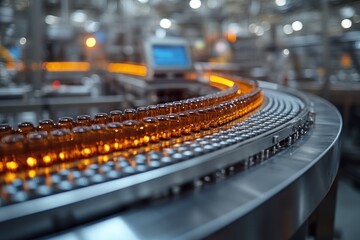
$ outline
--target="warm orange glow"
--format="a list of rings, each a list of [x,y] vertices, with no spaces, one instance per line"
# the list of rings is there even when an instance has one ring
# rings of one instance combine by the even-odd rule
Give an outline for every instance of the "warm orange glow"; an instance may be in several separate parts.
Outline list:
[[[46,175],[50,174],[51,172],[51,168],[47,167],[43,169],[43,173]]]
[[[26,162],[29,167],[33,167],[36,166],[37,162],[37,160],[36,159],[32,157],[28,157],[26,161]]]
[[[110,150],[110,146],[108,144],[104,144],[104,146],[103,147],[105,152],[109,152]]]
[[[30,178],[34,178],[36,175],[36,171],[34,170],[30,170],[28,171],[28,175]]]
[[[12,170],[16,170],[18,168],[18,164],[14,161],[9,161],[11,162],[7,162],[6,165],[7,169]]]
[[[13,69],[15,69],[16,65],[15,66],[15,62],[11,61],[12,62],[7,62],[5,66],[8,70]]]
[[[86,62],[45,62],[43,66],[44,66],[45,70],[49,72],[58,72],[75,71],[80,72],[89,71],[90,68],[90,64]]]
[[[215,83],[227,86],[228,87],[233,87],[234,83],[235,82],[229,79],[226,79],[226,78],[214,75],[211,75],[209,79],[211,83]]]
[[[120,147],[119,143],[115,142],[114,145],[114,149],[118,150]]]
[[[5,66],[7,68],[5,69],[11,70],[22,71],[26,68],[25,67],[24,63],[20,62],[7,62]]]
[[[5,176],[5,182],[11,183],[9,182],[11,182],[18,177],[17,176],[15,173],[8,172]]]
[[[103,157],[102,155],[102,161],[104,162],[108,162],[109,160],[109,156],[108,155],[104,155]]]
[[[133,142],[133,144],[136,148],[140,143],[141,142],[137,139],[136,138]]]
[[[146,143],[148,143],[150,141],[150,137],[148,136],[144,136],[143,142],[144,141]]]
[[[122,63],[109,63],[107,68],[109,72],[116,73],[130,74],[131,75],[142,76],[142,77],[146,76],[147,71],[146,66],[136,64]]]
[[[90,37],[86,39],[86,43],[85,41],[87,47],[90,48],[95,47],[96,43],[96,39],[94,37]]]
[[[237,83],[237,84],[240,89],[242,94],[245,94],[251,92],[254,88],[253,86],[247,83],[242,82],[240,83],[241,82]]]
[[[60,152],[59,154],[59,158],[62,160],[66,159],[65,158],[65,152]]]
[[[227,40],[232,43],[235,43],[237,39],[237,37],[235,33],[233,33],[229,32],[227,35]]]
[[[51,162],[52,161],[50,156],[49,155],[45,155],[43,158],[43,162],[47,164]]]
[[[81,150],[81,154],[84,156],[87,156],[91,154],[91,149],[89,148],[85,148]]]
[[[351,58],[349,54],[342,54],[341,57],[341,64],[344,68],[348,68],[352,67],[353,63],[352,65],[352,61]]]

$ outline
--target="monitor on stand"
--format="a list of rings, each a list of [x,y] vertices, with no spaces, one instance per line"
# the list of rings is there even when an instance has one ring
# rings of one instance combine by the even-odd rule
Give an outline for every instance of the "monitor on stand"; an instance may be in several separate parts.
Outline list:
[[[144,42],[144,52],[146,63],[148,70],[147,79],[150,80],[154,79],[165,78],[169,80],[174,79],[181,77],[186,73],[193,71],[193,65],[188,44],[186,40],[182,38],[165,38],[161,39],[157,38],[151,38]]]

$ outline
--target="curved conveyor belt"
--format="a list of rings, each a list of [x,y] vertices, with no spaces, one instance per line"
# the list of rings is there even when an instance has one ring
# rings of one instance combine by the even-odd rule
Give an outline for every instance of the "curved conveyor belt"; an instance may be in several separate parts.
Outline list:
[[[146,158],[154,159],[159,164],[142,169],[136,169],[136,174],[116,176],[116,179],[95,184],[15,204],[5,206],[0,209],[0,231],[9,237],[35,236],[65,229],[101,216],[105,213],[114,213],[114,209],[124,208],[118,214],[101,221],[85,225],[52,236],[56,239],[106,239],[110,237],[117,239],[197,239],[207,237],[219,238],[268,239],[283,239],[291,237],[295,232],[307,219],[325,197],[333,183],[338,169],[338,140],[342,125],[341,117],[336,109],[329,103],[315,96],[310,96],[272,84],[260,82],[265,98],[262,108],[243,121],[226,130],[189,142],[185,142],[159,152],[153,151],[146,153]],[[103,166],[94,167],[95,175],[103,174],[109,179],[112,165],[108,164],[105,172]],[[29,226],[20,233],[15,230],[6,231],[15,223]],[[36,229],[30,224],[37,220]],[[140,153],[134,160],[143,157]],[[152,201],[138,202],[143,199]]]

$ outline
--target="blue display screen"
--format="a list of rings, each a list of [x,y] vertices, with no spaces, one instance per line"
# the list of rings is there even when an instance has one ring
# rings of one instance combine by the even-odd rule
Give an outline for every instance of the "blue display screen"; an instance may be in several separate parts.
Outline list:
[[[167,45],[154,45],[153,48],[153,57],[155,65],[160,66],[168,66],[185,67],[189,65],[189,62],[186,49],[185,46]]]

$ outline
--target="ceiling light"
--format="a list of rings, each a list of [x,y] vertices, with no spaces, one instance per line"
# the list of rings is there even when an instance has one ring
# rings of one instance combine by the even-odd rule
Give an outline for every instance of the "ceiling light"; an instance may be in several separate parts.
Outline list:
[[[74,12],[71,16],[72,21],[78,23],[83,23],[87,20],[87,16],[84,12],[78,11],[76,12]]]
[[[298,21],[294,21],[292,24],[292,29],[295,31],[300,31],[303,27],[303,26],[302,22]]]
[[[256,26],[255,29],[255,34],[258,36],[262,36],[264,33],[264,29],[260,26]]]
[[[289,24],[287,24],[283,26],[283,32],[288,35],[293,33],[293,30],[291,25]]]
[[[190,0],[189,5],[192,9],[197,9],[201,7],[201,1],[199,0]]]
[[[24,37],[21,37],[19,41],[20,45],[25,45],[27,41],[28,40]]]
[[[289,49],[284,49],[283,51],[283,55],[288,56],[290,52]]]
[[[90,37],[88,38],[87,38],[85,43],[88,48],[90,48],[95,47],[96,43],[96,39],[94,37]]]
[[[347,29],[351,27],[352,25],[352,21],[349,19],[343,19],[341,22],[341,26],[345,29]]]
[[[56,23],[58,19],[58,17],[51,15],[47,15],[45,18],[45,23],[51,25]]]
[[[275,0],[275,4],[278,6],[282,6],[286,5],[287,1],[285,0]]]
[[[170,28],[172,24],[171,20],[167,19],[168,18],[164,18],[160,20],[160,26],[165,29],[166,29]]]

